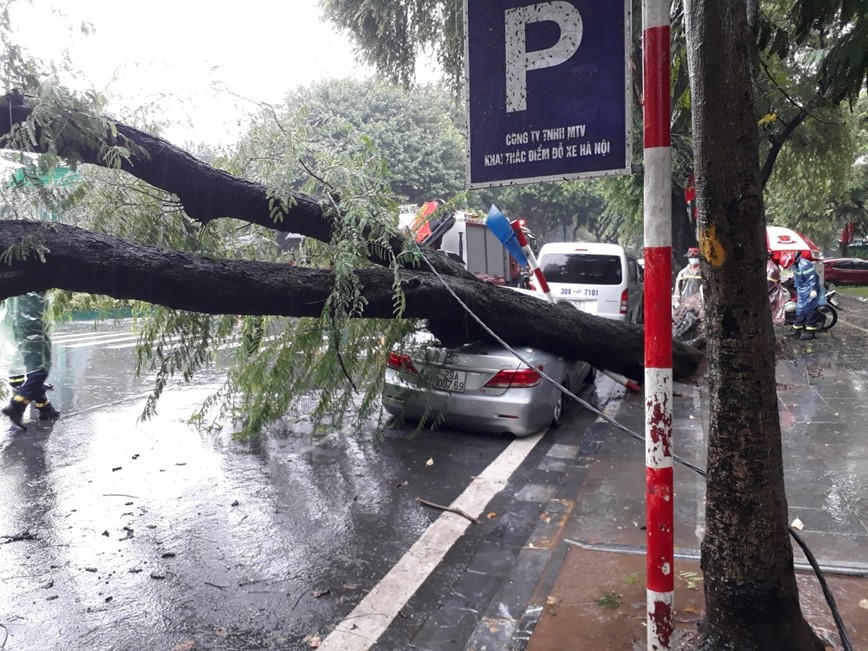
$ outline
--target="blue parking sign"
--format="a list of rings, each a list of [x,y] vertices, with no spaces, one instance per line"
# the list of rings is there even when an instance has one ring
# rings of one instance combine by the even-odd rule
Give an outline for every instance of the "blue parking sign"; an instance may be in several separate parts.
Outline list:
[[[630,173],[631,160],[629,36],[630,20],[629,0],[561,0],[534,3],[518,0],[465,0],[465,50],[467,113],[467,152],[468,186],[473,188]]]

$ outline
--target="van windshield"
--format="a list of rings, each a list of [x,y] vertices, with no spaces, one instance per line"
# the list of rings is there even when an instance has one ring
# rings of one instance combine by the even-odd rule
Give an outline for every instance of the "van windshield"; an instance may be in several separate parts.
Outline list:
[[[568,254],[546,254],[542,266],[542,271],[548,283],[561,283],[607,285],[620,285],[622,281],[622,272],[621,257],[614,255],[600,255],[572,253]]]

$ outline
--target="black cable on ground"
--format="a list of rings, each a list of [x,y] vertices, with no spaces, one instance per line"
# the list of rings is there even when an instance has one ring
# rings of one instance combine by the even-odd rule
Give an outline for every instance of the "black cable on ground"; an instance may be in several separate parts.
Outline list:
[[[833,595],[815,557],[799,534],[792,527],[788,527],[789,533],[801,548],[816,575],[836,625],[843,646],[845,651],[855,651],[845,627]],[[423,252],[422,258],[441,283],[464,310],[472,318],[493,338],[520,361],[530,368],[532,365],[482,321],[454,291],[425,257]],[[542,378],[553,384],[563,393],[617,429],[624,432],[640,442],[645,443],[645,437],[631,430],[610,417],[586,401],[576,395],[549,376],[542,370],[536,369]],[[707,472],[701,468],[676,455],[672,455],[673,460],[694,471],[703,477],[707,477]]]
[[[815,572],[834,620],[843,646],[846,651],[855,651],[844,624],[843,620],[837,607],[836,601],[815,557],[799,534],[791,527],[789,527],[789,532],[791,536],[801,548]]]

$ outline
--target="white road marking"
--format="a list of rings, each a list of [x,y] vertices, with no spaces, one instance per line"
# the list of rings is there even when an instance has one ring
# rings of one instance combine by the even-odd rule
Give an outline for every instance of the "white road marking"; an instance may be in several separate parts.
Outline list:
[[[441,561],[447,552],[464,533],[470,523],[465,517],[445,511],[429,527],[418,540],[372,590],[319,646],[320,651],[366,651],[376,642],[399,612]],[[529,437],[515,440],[479,475],[451,505],[475,517],[479,516],[492,498],[506,486],[510,477],[542,438],[544,432]]]
[[[137,340],[137,336],[133,335],[115,335],[114,338],[97,340],[91,340],[83,342],[71,343],[61,343],[57,345],[62,348],[80,348],[100,346],[120,342],[134,342]]]
[[[129,336],[135,336],[127,332],[126,333],[116,332],[109,333],[89,332],[82,333],[49,334],[52,342],[60,342],[65,343],[74,341],[107,339],[117,337],[122,335]]]

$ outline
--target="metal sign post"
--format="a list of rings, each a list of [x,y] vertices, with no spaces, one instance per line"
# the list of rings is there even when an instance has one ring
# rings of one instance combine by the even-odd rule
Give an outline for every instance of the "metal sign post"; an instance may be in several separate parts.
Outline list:
[[[672,349],[671,282],[672,260],[671,203],[670,65],[670,41],[669,2],[665,0],[643,0],[644,196],[645,318],[645,387],[646,497],[647,645],[648,651],[667,651],[671,648],[674,583],[672,408]]]
[[[468,187],[475,188],[626,173],[631,171],[630,5],[629,1],[560,0],[536,3],[518,0],[465,0],[465,52],[468,132],[467,147]]]

